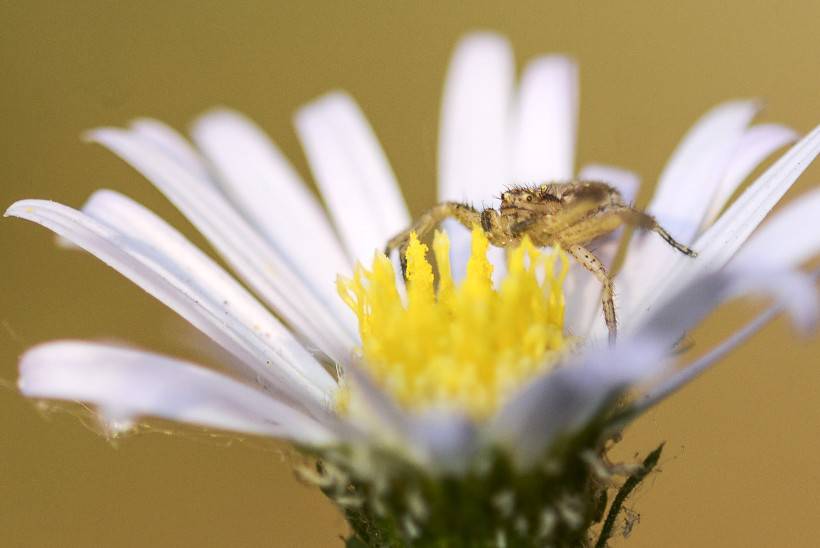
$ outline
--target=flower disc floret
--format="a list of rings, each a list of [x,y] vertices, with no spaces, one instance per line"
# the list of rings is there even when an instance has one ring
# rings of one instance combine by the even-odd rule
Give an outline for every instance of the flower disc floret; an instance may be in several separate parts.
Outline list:
[[[351,279],[338,278],[339,295],[357,316],[362,341],[361,356],[373,379],[408,409],[419,410],[435,407],[457,408],[477,419],[487,418],[515,389],[554,364],[559,354],[568,347],[564,332],[564,299],[562,286],[568,270],[568,259],[560,249],[541,252],[526,238],[508,255],[508,272],[495,288],[492,277],[493,267],[487,257],[488,239],[478,226],[472,231],[472,248],[465,278],[456,285],[452,275],[449,256],[449,240],[444,232],[435,233],[433,248],[438,277],[427,257],[428,249],[413,233],[407,251],[406,298],[402,297],[396,282],[397,276],[390,259],[382,254],[376,254],[370,271],[359,265]],[[343,413],[351,396],[343,385],[336,401]]]

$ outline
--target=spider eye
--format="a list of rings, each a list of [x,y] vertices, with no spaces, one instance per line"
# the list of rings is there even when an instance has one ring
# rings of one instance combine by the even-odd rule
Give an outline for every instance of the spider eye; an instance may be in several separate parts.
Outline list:
[[[533,196],[529,194],[526,197],[526,201],[528,202],[532,202],[533,198]]]

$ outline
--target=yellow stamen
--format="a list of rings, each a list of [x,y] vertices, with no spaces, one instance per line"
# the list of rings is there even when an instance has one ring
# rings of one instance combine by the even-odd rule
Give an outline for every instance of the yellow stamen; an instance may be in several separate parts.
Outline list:
[[[449,259],[449,242],[445,233],[436,231],[433,247],[438,272],[437,289],[432,267],[426,258],[428,249],[413,233],[407,252],[407,299],[403,301],[396,286],[395,272],[389,258],[377,253],[370,271],[358,264],[352,279],[339,278],[337,284],[340,296],[357,316],[362,342],[361,352],[363,361],[376,382],[405,407],[416,410],[440,406],[455,407],[478,419],[487,417],[517,388],[529,379],[551,367],[568,342],[563,332],[564,304],[562,285],[568,269],[568,258],[559,248],[548,254],[539,252],[527,238],[509,254],[507,274],[496,290],[492,281],[492,265],[487,258],[488,241],[482,230],[476,226],[472,233],[472,250],[464,280],[456,287],[452,277]],[[344,413],[354,395],[344,383],[337,395],[337,409]]]

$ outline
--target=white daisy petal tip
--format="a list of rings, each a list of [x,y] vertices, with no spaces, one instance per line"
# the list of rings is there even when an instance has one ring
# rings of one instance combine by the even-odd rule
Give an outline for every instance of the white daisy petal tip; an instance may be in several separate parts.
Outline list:
[[[442,98],[438,148],[439,180],[438,194],[440,200],[488,200],[506,184],[510,184],[508,169],[509,145],[507,135],[514,88],[515,63],[512,49],[506,38],[493,34],[479,33],[466,36],[457,46],[449,65]]]
[[[733,285],[729,298],[757,293],[762,293],[770,295],[786,310],[796,330],[807,337],[811,335],[816,331],[820,309],[820,294],[815,285],[816,275],[791,270],[757,269],[751,273],[747,271],[740,271],[737,275],[738,281]],[[729,270],[741,270],[736,267]]]
[[[758,97],[736,97],[724,101],[711,108],[700,120],[705,120],[718,113],[726,114],[730,112],[744,113],[748,116],[750,121],[761,112],[763,111],[766,105],[765,99]]]
[[[317,272],[303,272],[298,276],[282,252],[269,244],[260,233],[226,198],[210,181],[187,169],[154,143],[133,131],[106,129],[94,132],[94,140],[112,151],[139,171],[172,202],[213,245],[244,281],[251,285],[260,297],[283,315],[299,334],[315,343],[329,356],[341,356],[340,349],[347,346],[352,338],[351,326],[343,324],[344,316],[328,312],[340,309],[341,305],[332,289],[332,278],[321,280],[316,279]]]
[[[313,287],[333,304],[338,300],[330,282],[336,273],[345,271],[349,266],[348,260],[323,208],[289,161],[268,135],[254,122],[240,113],[222,108],[202,115],[193,124],[191,130],[192,138],[210,165],[217,184],[240,213],[277,249],[300,276],[313,281]],[[295,238],[293,234],[311,234],[312,245],[304,245],[303,238]],[[272,215],[272,204],[277,204],[276,214]]]
[[[512,47],[510,41],[505,35],[488,30],[478,30],[463,35],[457,44],[453,55],[454,59],[464,55],[471,55],[482,56],[490,53],[494,54],[502,50],[505,54],[511,51]]]
[[[211,179],[208,167],[199,153],[186,138],[174,129],[161,121],[149,118],[138,118],[131,121],[126,130],[160,151],[179,166],[196,177],[207,181]]]
[[[129,128],[152,138],[160,145],[169,145],[176,147],[181,144],[191,153],[195,154],[194,150],[181,134],[164,122],[150,117],[141,116],[131,119],[128,125]]]
[[[726,164],[723,176],[715,191],[701,224],[701,230],[705,230],[712,224],[731,197],[757,166],[778,149],[796,141],[800,138],[799,134],[790,128],[776,124],[759,124],[749,128],[738,140],[735,152]]]
[[[236,109],[230,106],[217,104],[219,105],[213,105],[201,112],[193,120],[192,125],[196,124],[198,120],[213,117],[223,117],[234,118],[238,117],[244,119],[247,117]]]
[[[15,202],[8,206],[4,213],[4,217],[17,217],[26,219],[34,213],[36,204],[40,202],[40,200],[32,199],[23,199]]]
[[[109,136],[118,132],[123,132],[123,129],[113,126],[102,126],[85,130],[80,134],[82,142],[97,144],[102,144],[101,142]]]
[[[820,153],[820,126],[817,126],[796,143],[749,186],[691,246],[699,254],[695,260],[675,254],[668,246],[654,238],[631,242],[626,262],[619,277],[626,280],[625,287],[629,292],[622,301],[622,307],[633,321],[638,321],[664,297],[673,294],[683,286],[700,277],[721,269],[740,252],[742,247],[771,210]],[[667,205],[677,204],[678,208],[687,207],[687,201],[683,199],[669,201]],[[730,131],[740,139],[743,135],[736,130]]]
[[[288,395],[301,394],[303,405],[316,407],[335,386],[335,381],[278,321],[256,301],[232,278],[169,226],[141,206],[121,195],[109,191],[96,195],[89,205],[90,215],[57,203],[40,200],[25,200],[14,205],[10,213],[41,225],[73,241],[102,260],[178,313],[240,360],[256,378]]]
[[[513,117],[513,134],[511,147],[513,181],[520,183],[529,183],[550,180],[570,180],[575,172],[575,152],[577,136],[579,93],[578,65],[568,56],[557,54],[548,54],[532,60],[524,69],[516,99]]]
[[[351,259],[369,260],[374,250],[382,249],[385,241],[411,224],[407,207],[389,161],[377,138],[371,125],[353,98],[344,92],[331,92],[301,107],[294,116],[294,123],[312,173],[329,212]]]
[[[56,341],[32,347],[20,358],[18,387],[25,396],[32,398],[85,402],[95,406],[102,421],[108,429],[119,430],[127,429],[141,417],[157,417],[222,430],[256,435],[288,437],[309,444],[326,444],[334,440],[334,435],[312,418],[256,389],[219,374],[183,361],[124,347],[77,341]]]
[[[199,114],[189,125],[190,134],[194,135],[198,132],[211,125],[218,126],[224,125],[229,127],[234,124],[240,122],[245,122],[251,124],[255,123],[241,112],[230,107],[219,105],[210,108]]]
[[[312,104],[322,104],[329,108],[336,109],[344,109],[359,108],[357,102],[350,93],[342,89],[334,89],[326,92],[321,95],[312,102]]]

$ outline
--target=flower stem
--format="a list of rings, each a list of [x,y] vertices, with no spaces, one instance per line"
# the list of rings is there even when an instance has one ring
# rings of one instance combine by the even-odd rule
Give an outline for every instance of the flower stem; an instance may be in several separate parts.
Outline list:
[[[605,548],[608,540],[611,537],[615,522],[622,509],[623,504],[631,493],[645,478],[652,470],[656,466],[662,452],[664,445],[663,443],[644,458],[642,466],[627,479],[614,498],[608,514],[594,548]]]

